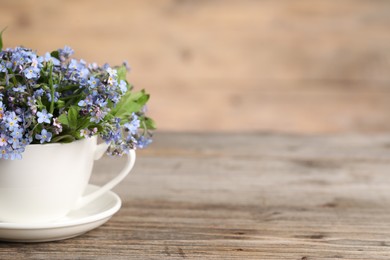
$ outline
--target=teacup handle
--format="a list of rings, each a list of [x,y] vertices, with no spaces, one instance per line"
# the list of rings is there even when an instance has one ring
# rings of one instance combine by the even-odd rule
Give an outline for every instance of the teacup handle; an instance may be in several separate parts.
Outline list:
[[[135,162],[136,156],[135,150],[130,150],[128,154],[127,155],[127,161],[125,166],[117,176],[106,184],[97,190],[87,195],[80,198],[77,202],[73,209],[78,209],[82,207],[96,199],[105,193],[113,188],[123,180],[130,172],[133,167]],[[97,160],[101,158],[106,150],[107,150],[107,144],[103,143],[98,145],[97,146],[94,156],[94,159]]]

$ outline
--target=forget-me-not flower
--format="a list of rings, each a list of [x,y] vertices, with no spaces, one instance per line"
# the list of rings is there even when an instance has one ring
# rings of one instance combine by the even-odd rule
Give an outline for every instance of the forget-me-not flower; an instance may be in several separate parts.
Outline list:
[[[89,77],[91,78],[87,81],[89,86],[91,89],[96,88],[99,82],[99,81],[98,79],[94,77]]]
[[[54,57],[53,58],[49,52],[47,52],[43,58],[43,60],[46,62],[50,62],[50,60],[53,64],[53,65],[57,66],[60,65],[60,61]]]
[[[8,141],[7,143],[7,138],[5,134],[2,133],[0,136],[0,146],[3,146],[7,145]]]
[[[0,62],[0,72],[6,72],[7,70],[7,69],[3,62]]]
[[[140,126],[140,121],[135,113],[133,113],[132,116],[132,121],[129,123],[125,123],[124,126],[127,131],[129,131],[129,133],[133,135],[137,133],[138,129]]]
[[[40,70],[38,68],[30,67],[28,68],[26,68],[23,72],[26,78],[29,79],[34,79],[39,78]]]
[[[127,88],[127,83],[123,80],[121,80],[119,84],[119,87],[122,93],[126,93],[128,89]]]
[[[35,137],[37,140],[40,140],[40,143],[43,144],[45,142],[50,142],[52,137],[52,133],[47,131],[48,130],[44,129],[41,132],[41,134],[36,134]]]
[[[51,124],[50,123],[50,119],[51,119],[53,115],[49,113],[44,109],[43,108],[42,112],[37,112],[38,120],[37,120],[40,124],[44,122],[45,123]]]
[[[137,141],[136,146],[141,149],[146,148],[151,142],[152,144],[152,140],[149,138],[144,137],[146,136],[141,136]]]

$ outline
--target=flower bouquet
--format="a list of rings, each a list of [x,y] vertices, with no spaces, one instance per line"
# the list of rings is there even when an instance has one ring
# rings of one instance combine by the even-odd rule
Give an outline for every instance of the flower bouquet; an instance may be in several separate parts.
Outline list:
[[[0,33],[0,159],[21,159],[25,149],[29,144],[68,143],[98,135],[109,145],[107,152],[111,155],[121,155],[133,149],[146,147],[151,141],[151,130],[155,129],[155,124],[152,119],[145,115],[146,106],[149,96],[144,90],[133,92],[133,86],[126,81],[127,63],[112,68],[107,64],[99,66],[95,63],[88,64],[83,60],[72,59],[73,49],[66,47],[40,55],[30,49],[21,47],[2,49],[3,45]]]
[[[135,148],[145,148],[151,141],[151,130],[155,129],[155,122],[145,115],[149,95],[143,90],[135,92],[126,79],[128,68],[126,62],[120,66],[111,67],[107,64],[99,66],[95,63],[89,64],[82,60],[72,59],[73,50],[68,47],[40,55],[30,49],[20,47],[3,49],[2,32],[0,32],[0,223],[48,223],[62,218],[73,210],[81,210],[93,201],[99,210],[107,210],[106,204],[108,196],[113,201],[111,215],[119,209],[120,199],[109,191],[127,176],[135,163]],[[89,181],[94,162],[106,152],[111,155],[127,155],[127,163],[118,175],[101,187],[90,185]],[[44,237],[39,233],[35,233],[35,241],[43,241],[63,238],[80,234],[80,230],[69,229],[69,233],[60,234],[52,233],[53,237]],[[23,233],[7,233],[7,237],[2,237],[0,231],[0,239],[25,240]],[[97,135],[105,141],[97,145]],[[58,226],[68,226],[69,223],[58,222]],[[92,228],[91,224],[84,228]]]

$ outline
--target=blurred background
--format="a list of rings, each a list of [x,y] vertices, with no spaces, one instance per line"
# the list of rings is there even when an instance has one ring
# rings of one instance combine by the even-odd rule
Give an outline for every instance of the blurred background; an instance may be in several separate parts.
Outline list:
[[[311,134],[326,133],[382,133],[390,131],[390,1],[382,0],[158,0],[131,1],[127,0],[63,1],[56,0],[24,1],[0,0],[0,27],[9,27],[4,35],[5,48],[21,45],[37,50],[41,54],[68,45],[75,49],[75,58],[82,58],[89,62],[108,63],[116,65],[127,59],[132,69],[128,79],[138,89],[145,88],[151,95],[149,114],[157,121],[160,131],[204,132],[209,131],[244,132],[264,131]]]

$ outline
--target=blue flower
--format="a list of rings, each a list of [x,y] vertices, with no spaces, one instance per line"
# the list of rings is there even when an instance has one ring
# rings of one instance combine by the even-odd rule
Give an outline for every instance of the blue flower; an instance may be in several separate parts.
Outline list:
[[[94,103],[92,103],[93,101],[91,96],[88,96],[84,99],[86,100],[81,100],[78,102],[78,106],[82,107],[89,106],[90,106]]]
[[[84,107],[88,104],[84,101],[86,100],[81,100],[78,102],[78,106],[83,107]]]
[[[12,66],[13,70],[17,70],[20,67],[24,65],[24,59],[20,52],[16,52],[14,53],[13,54],[11,59],[12,63]]]
[[[12,145],[12,149],[13,148],[15,149],[19,147],[19,139],[15,137],[10,138],[8,139],[8,143]]]
[[[142,149],[147,147],[151,142],[152,144],[152,140],[149,138],[144,137],[146,136],[142,136],[137,140],[137,144],[136,144],[138,148]]]
[[[124,61],[123,63],[123,67],[124,65],[126,69],[128,71],[130,71],[131,68],[130,67],[127,61]]]
[[[89,74],[90,74],[88,69],[86,68],[81,68],[79,71],[79,77],[86,80],[88,78]]]
[[[43,67],[42,63],[44,59],[43,57],[35,57],[31,59],[31,66],[35,68],[41,69]]]
[[[18,150],[12,150],[14,151],[10,152],[9,157],[11,160],[20,159],[18,160],[22,159],[21,151],[22,153],[24,150],[24,149],[20,151]]]
[[[0,150],[0,158],[7,159],[9,159],[9,153],[12,152],[12,149],[10,152],[10,148],[8,147],[2,147]]]
[[[79,69],[78,68],[78,64],[77,60],[73,59],[72,58],[68,66],[68,69],[75,70]]]
[[[7,139],[6,135],[2,133],[0,136],[0,146],[4,146],[7,145],[8,142]]]
[[[100,107],[103,108],[107,106],[107,100],[105,99],[97,98],[95,102],[94,103]]]
[[[93,122],[98,123],[104,118],[107,113],[102,110],[98,107],[96,107],[91,113],[92,117],[90,118],[90,122]]]
[[[132,116],[132,121],[130,123],[126,123],[124,124],[125,130],[129,131],[129,133],[133,135],[137,133],[138,129],[140,126],[140,121],[135,113],[133,113]]]
[[[107,82],[110,86],[116,86],[118,84],[117,79],[117,71],[118,70],[110,68],[107,64],[106,71],[108,73],[108,77]]]
[[[90,77],[89,81],[88,79],[88,84],[91,89],[96,88],[99,83],[99,79],[98,79],[94,77]]]
[[[50,119],[51,119],[53,115],[49,113],[44,109],[44,110],[41,111],[43,112],[37,112],[38,120],[37,120],[40,124],[44,122],[45,123],[51,124],[50,123]]]
[[[62,49],[58,49],[60,60],[63,62],[67,59],[74,53],[73,49],[68,46],[66,46]]]
[[[47,131],[48,130],[44,129],[41,132],[41,134],[36,134],[35,137],[37,140],[40,140],[40,143],[43,144],[45,142],[50,142],[52,137],[52,133]]]
[[[32,111],[30,111],[32,114],[36,114],[37,110],[36,99],[32,97],[27,97],[27,105],[30,109]]]
[[[28,136],[30,137],[24,138],[21,140],[21,143],[23,146],[24,147],[31,143],[32,141],[32,137]]]
[[[34,97],[36,98],[40,97],[44,95],[44,90],[42,89],[37,89],[34,93]]]
[[[88,65],[88,68],[91,70],[98,70],[99,68],[98,64],[96,63],[92,63]]]
[[[38,68],[30,67],[28,68],[26,68],[23,72],[26,78],[29,79],[35,79],[39,78],[40,74],[40,70]]]
[[[6,72],[7,70],[7,69],[3,62],[1,62],[0,65],[0,72]]]
[[[18,139],[22,139],[23,135],[23,129],[21,128],[15,128],[11,134],[11,136]]]
[[[5,111],[4,105],[2,101],[0,101],[0,119],[2,119],[4,115],[4,111]]]
[[[18,126],[18,121],[22,121],[21,120],[18,116],[16,116],[15,112],[10,112],[12,113],[7,112],[5,116],[6,128],[7,126],[8,130],[13,131],[15,127],[16,129]]]
[[[121,80],[119,84],[119,87],[122,93],[126,93],[128,89],[127,88],[127,83],[123,80]]]
[[[117,75],[117,70],[115,69],[113,69],[109,67],[105,70],[108,72],[109,76],[114,77],[118,76]]]
[[[50,53],[47,52],[43,58],[44,61],[47,62],[51,62],[54,63],[52,64],[56,66],[60,65],[60,61],[54,57],[52,57]]]
[[[13,91],[18,92],[24,92],[26,90],[26,86],[22,85],[18,85],[18,86],[13,88]]]
[[[54,101],[57,102],[60,96],[59,92],[54,92]],[[51,101],[51,93],[46,93],[47,98],[50,103]]]

